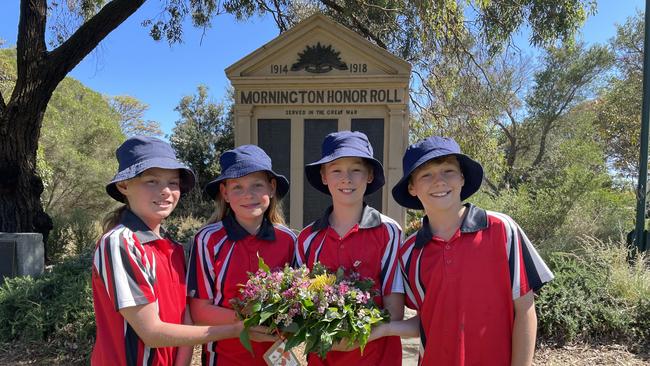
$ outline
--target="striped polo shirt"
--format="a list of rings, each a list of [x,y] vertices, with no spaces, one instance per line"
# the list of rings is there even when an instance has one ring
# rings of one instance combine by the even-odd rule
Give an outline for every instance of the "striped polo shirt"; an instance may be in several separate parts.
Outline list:
[[[373,299],[378,306],[383,306],[383,296],[404,292],[402,277],[398,264],[398,252],[402,237],[401,228],[395,221],[369,206],[364,204],[360,222],[341,238],[329,224],[329,217],[334,207],[329,207],[321,218],[304,228],[299,235],[296,253],[296,261],[298,265],[306,264],[310,269],[317,261],[332,271],[336,271],[340,266],[349,269],[355,268],[361,276],[373,279],[375,283],[375,289],[379,295]],[[313,354],[308,355],[309,365],[352,365],[356,366],[385,365],[401,365],[401,345],[399,337],[385,337],[368,343],[362,355],[359,349],[348,352],[330,351],[324,360]]]
[[[231,213],[221,221],[201,228],[195,236],[190,258],[187,279],[189,297],[211,300],[215,306],[233,309],[229,300],[240,296],[240,284],[246,284],[249,274],[258,271],[258,254],[272,270],[284,267],[285,264],[292,262],[296,243],[296,235],[287,227],[280,225],[274,225],[265,217],[257,234],[252,236],[238,223]],[[262,356],[273,343],[268,342],[260,343],[252,342],[254,358],[241,344],[238,338],[234,338],[203,344],[202,365],[254,365],[267,366]]]
[[[466,204],[466,213],[460,227],[447,242],[433,235],[427,217],[424,217],[421,229],[406,239],[400,251],[400,265],[403,271],[407,306],[417,310],[420,317],[420,365],[510,365],[512,333],[514,319],[514,300],[532,290],[537,291],[547,282],[553,279],[553,275],[536,251],[520,227],[508,215],[484,210],[471,204]]]
[[[182,246],[168,239],[159,238],[147,227],[145,223],[130,210],[126,210],[123,215],[119,224],[101,237],[94,252],[92,275],[92,285],[96,324],[96,339],[91,358],[91,365],[173,365],[177,347],[150,348],[146,346],[119,312],[120,309],[156,302],[158,309],[158,314],[161,320],[168,323],[181,324],[186,305],[185,268],[185,260]]]

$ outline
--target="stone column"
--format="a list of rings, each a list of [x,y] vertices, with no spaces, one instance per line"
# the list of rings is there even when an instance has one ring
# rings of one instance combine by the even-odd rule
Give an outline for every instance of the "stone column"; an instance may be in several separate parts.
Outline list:
[[[291,195],[289,224],[291,228],[298,229],[303,227],[303,199],[305,179],[304,178],[304,119],[300,117],[293,117],[291,120],[291,158],[290,162],[291,166],[291,180],[290,189]]]
[[[252,115],[253,105],[235,105],[235,126],[234,124],[235,132],[235,147],[240,146],[245,144],[249,144],[253,142],[252,129]]]
[[[389,147],[387,160],[388,164],[386,171],[387,201],[387,215],[395,220],[404,227],[406,216],[406,210],[394,201],[391,192],[392,189],[402,177],[402,157],[407,145],[408,139],[408,122],[407,109],[406,105],[388,105],[389,111],[388,145]]]

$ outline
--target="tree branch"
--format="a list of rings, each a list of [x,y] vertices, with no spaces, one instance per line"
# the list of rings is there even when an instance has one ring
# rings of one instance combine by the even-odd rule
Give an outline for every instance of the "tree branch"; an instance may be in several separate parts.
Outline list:
[[[540,138],[540,142],[538,151],[536,156],[529,170],[533,169],[538,166],[541,162],[545,153],[546,141],[548,134],[554,126],[554,124],[561,116],[569,106],[575,95],[578,89],[586,83],[581,84],[573,87],[570,91],[568,95],[564,100],[557,110],[553,113],[552,117],[545,121],[542,130],[542,134]]]
[[[112,31],[122,23],[138,9],[143,4],[145,0],[113,0],[104,6],[96,15],[80,26],[78,30],[65,42],[51,52],[50,69],[51,79],[57,82],[61,80],[86,56]]]
[[[339,5],[335,1],[327,0],[320,0],[320,2],[329,8],[336,11],[341,15],[350,19],[355,26],[361,31],[363,35],[373,40],[380,47],[387,49],[387,45],[376,35],[369,30],[359,19],[352,14],[347,14],[346,9]]]
[[[488,178],[484,176],[483,181],[488,187],[491,191],[492,192],[485,192],[488,193],[493,198],[499,195],[499,190],[497,186]]]

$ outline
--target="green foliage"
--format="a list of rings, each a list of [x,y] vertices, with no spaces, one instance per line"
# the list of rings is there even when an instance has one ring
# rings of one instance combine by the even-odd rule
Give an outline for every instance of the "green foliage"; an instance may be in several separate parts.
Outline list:
[[[190,242],[197,231],[205,224],[204,220],[193,216],[180,217],[180,216],[175,215],[166,219],[163,225],[169,236],[189,249]]]
[[[594,118],[593,111],[587,106],[581,104],[595,89],[612,63],[612,57],[605,47],[596,45],[586,48],[581,43],[576,45],[547,49],[542,61],[542,67],[535,75],[535,81],[525,98],[525,109],[509,112],[509,116],[513,114],[524,113],[522,118],[514,119],[505,127],[501,122],[503,133],[502,139],[508,165],[500,187],[516,187],[520,184],[529,182],[534,175],[547,174],[553,171],[553,159],[558,160],[558,152],[562,149],[577,151],[569,145],[575,143],[582,144],[578,136],[596,140],[596,134],[589,125]],[[603,158],[596,156],[596,164],[602,163]],[[574,126],[575,121],[580,122],[578,127]],[[571,155],[574,159],[580,155]]]
[[[622,341],[634,344],[647,342],[638,335],[647,334],[647,304],[650,299],[650,269],[648,261],[645,257],[639,256],[630,263],[628,260],[629,254],[624,243],[608,244],[594,238],[586,238],[581,240],[576,251],[572,253],[557,252],[550,255],[548,262],[556,277],[552,282],[545,286],[536,302],[538,317],[538,334],[541,339],[563,343],[577,341]]]
[[[56,266],[50,271],[39,277],[19,277],[7,279],[0,287],[0,342],[38,342],[40,348],[50,349],[52,353],[65,353],[68,358],[81,357],[88,358],[94,340],[95,326],[90,279],[91,259],[87,256],[68,260]]]
[[[566,46],[546,49],[546,54],[542,61],[542,69],[535,74],[535,86],[527,98],[527,102],[532,117],[542,121],[557,118],[557,114],[567,111],[573,106],[584,100],[590,91],[588,86],[599,79],[612,64],[614,60],[606,46],[593,45],[586,49],[581,43],[573,46]]]
[[[43,150],[44,164],[40,166],[46,168],[47,174],[43,175],[45,188],[42,198],[44,208],[51,216],[66,216],[76,209],[84,210],[88,215],[98,217],[113,201],[105,194],[104,185],[110,180],[117,169],[114,152],[124,138],[119,126],[119,116],[110,106],[101,95],[85,87],[74,79],[66,78],[59,85],[48,105],[44,119],[39,144]]]
[[[163,134],[158,122],[144,119],[145,112],[149,109],[148,105],[141,102],[135,98],[127,95],[126,95],[109,98],[109,102],[111,106],[120,116],[120,127],[123,133],[128,137],[137,135],[152,136],[162,136]]]
[[[556,231],[556,239],[553,239],[553,247],[559,250],[571,250],[565,245],[575,242],[574,238],[590,236],[606,241],[613,240],[620,240],[628,232],[634,228],[633,221],[635,214],[635,199],[633,191],[608,188],[600,188],[586,193],[582,197],[574,202],[564,221],[563,225]]]
[[[16,60],[17,54],[15,48],[8,49],[0,49],[0,92],[3,96],[10,95],[12,89],[14,85],[17,70],[16,69]]]
[[[644,28],[643,14],[637,12],[635,16],[628,18],[625,24],[617,26],[617,35],[611,42],[611,46],[616,56],[616,72],[609,81],[607,87],[603,89],[599,96],[597,124],[602,141],[606,142],[606,151],[613,168],[625,177],[637,177],[638,171],[639,145],[642,96],[642,79]]]
[[[100,223],[93,217],[88,216],[83,210],[73,210],[69,216],[54,217],[54,227],[50,234],[46,244],[47,248],[48,258],[51,262],[59,262],[65,259],[73,258],[90,253],[94,248],[96,243],[102,232]]]
[[[596,1],[592,0],[586,1],[573,0],[559,1],[542,1],[528,0],[519,3],[517,7],[505,1],[476,1],[486,14],[481,19],[481,25],[484,29],[487,38],[493,43],[503,42],[507,40],[510,35],[526,18],[532,30],[530,37],[531,45],[549,45],[553,39],[560,39],[564,41],[571,41],[573,35],[584,22],[588,16],[596,12]]]
[[[626,334],[626,325],[631,321],[630,314],[619,312],[619,308],[624,305],[617,302],[604,291],[602,285],[607,282],[606,269],[594,264],[585,263],[572,254],[553,253],[549,259],[549,264],[557,277],[543,289],[542,294],[537,300],[538,322],[538,333],[540,337],[548,341],[555,341],[563,343],[579,340],[589,340],[611,336],[615,338]]]
[[[178,158],[186,163],[193,169],[197,176],[197,188],[183,197],[175,211],[174,216],[189,216],[208,217],[213,209],[213,204],[208,200],[204,200],[201,190],[208,182],[216,177],[220,173],[219,160],[221,153],[234,147],[233,114],[230,107],[222,103],[215,103],[209,100],[207,86],[199,85],[195,95],[183,97],[175,109],[180,114],[181,119],[177,121],[169,139],[171,144],[176,151]]]

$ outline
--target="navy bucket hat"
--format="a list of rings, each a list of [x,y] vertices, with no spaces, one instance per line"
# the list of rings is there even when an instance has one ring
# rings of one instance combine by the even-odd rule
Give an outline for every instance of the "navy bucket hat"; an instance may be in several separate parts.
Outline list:
[[[423,209],[423,205],[417,197],[411,195],[408,191],[409,179],[414,170],[431,160],[447,156],[455,156],[459,163],[461,171],[464,177],[464,184],[461,190],[460,197],[461,201],[467,199],[480,188],[483,178],[483,169],[481,164],[461,153],[459,145],[453,139],[444,137],[433,136],[409,146],[406,151],[403,158],[403,178],[396,184],[392,190],[393,197],[397,203],[404,207],[414,209]]]
[[[380,189],[385,183],[383,168],[382,164],[373,156],[373,149],[367,137],[364,133],[357,131],[341,131],[328,134],[325,138],[322,145],[322,156],[320,160],[306,165],[305,172],[307,179],[312,186],[321,192],[331,195],[327,186],[322,181],[320,170],[322,165],[343,157],[356,157],[363,158],[373,166],[373,181],[367,185],[364,195],[368,195]]]
[[[181,194],[187,193],[194,187],[196,180],[194,172],[188,167],[178,160],[172,147],[166,142],[155,137],[141,136],[135,136],[128,139],[116,149],[116,156],[119,165],[117,174],[113,178],[106,186],[106,192],[117,201],[124,202],[125,198],[116,187],[116,183],[133,178],[150,168],[175,169],[179,169],[181,182],[180,184]]]
[[[272,175],[276,181],[276,193],[279,198],[283,197],[289,190],[289,182],[287,178],[272,171],[272,163],[270,157],[260,147],[253,145],[243,145],[234,149],[226,151],[221,155],[219,160],[222,171],[220,176],[208,183],[205,188],[206,194],[215,200],[219,192],[219,186],[222,181],[229,179],[240,178],[249,174],[260,171],[266,171]]]

